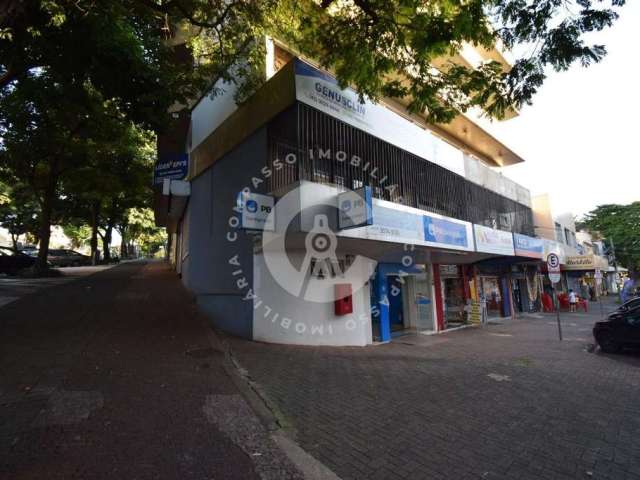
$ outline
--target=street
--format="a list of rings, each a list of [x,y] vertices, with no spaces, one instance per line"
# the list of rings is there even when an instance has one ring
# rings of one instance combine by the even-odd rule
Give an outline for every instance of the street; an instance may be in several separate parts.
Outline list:
[[[225,370],[221,339],[230,344],[235,362],[255,388],[284,432],[341,479],[592,479],[640,480],[640,404],[640,355],[606,355],[591,349],[591,326],[599,316],[599,307],[592,304],[590,313],[562,314],[565,341],[558,342],[555,316],[538,314],[441,335],[407,335],[385,345],[358,348],[292,347],[251,342],[212,333],[169,267],[160,262],[133,262],[33,292],[0,308],[2,331],[0,394],[1,415],[0,476],[8,479],[63,478],[303,478],[273,440]]]

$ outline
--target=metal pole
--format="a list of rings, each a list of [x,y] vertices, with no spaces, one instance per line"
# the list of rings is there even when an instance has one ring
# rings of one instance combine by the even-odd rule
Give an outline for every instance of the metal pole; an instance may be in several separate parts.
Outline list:
[[[618,281],[619,279],[617,258],[615,252],[615,246],[613,238],[610,238],[611,244],[611,248],[614,261],[615,273],[615,277],[620,303],[622,303],[622,291],[620,283]]]
[[[563,340],[561,323],[560,320],[560,307],[558,298],[556,292],[555,287],[552,287],[555,301],[557,317],[557,321],[559,340],[561,341]]]

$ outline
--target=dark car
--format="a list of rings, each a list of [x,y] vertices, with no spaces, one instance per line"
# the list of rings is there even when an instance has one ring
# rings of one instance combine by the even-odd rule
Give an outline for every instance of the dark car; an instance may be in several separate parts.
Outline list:
[[[72,250],[64,249],[53,249],[48,251],[48,260],[50,264],[56,267],[61,267],[80,266],[91,265],[91,257]]]
[[[593,329],[593,334],[595,339],[601,350],[607,353],[616,353],[626,347],[640,347],[640,304],[634,304],[633,309],[626,306],[628,302],[624,305],[624,310],[619,309],[608,315],[607,320],[596,323]]]
[[[21,270],[28,268],[34,265],[36,259],[15,250],[9,247],[0,247],[0,273],[12,275],[16,274]]]
[[[618,312],[624,312],[635,309],[639,307],[640,307],[640,296],[638,296],[627,301],[623,304],[618,307],[613,313]]]

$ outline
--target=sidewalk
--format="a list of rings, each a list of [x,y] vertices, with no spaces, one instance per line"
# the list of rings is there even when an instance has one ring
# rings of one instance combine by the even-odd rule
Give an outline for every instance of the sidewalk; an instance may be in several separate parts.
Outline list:
[[[298,473],[278,450],[223,368],[224,354],[210,342],[211,333],[173,272],[163,263],[128,263],[75,281],[35,292],[0,308],[0,477],[4,479],[136,478],[203,479],[300,478]]]
[[[231,339],[234,355],[273,408],[280,414],[299,444],[343,479],[508,480],[640,480],[640,375],[640,354],[608,355],[593,350],[591,329],[599,314],[598,307],[587,314],[561,313],[564,341],[558,341],[556,314],[546,314],[433,336],[418,335],[402,337],[385,345],[361,348],[331,348],[270,345]]]

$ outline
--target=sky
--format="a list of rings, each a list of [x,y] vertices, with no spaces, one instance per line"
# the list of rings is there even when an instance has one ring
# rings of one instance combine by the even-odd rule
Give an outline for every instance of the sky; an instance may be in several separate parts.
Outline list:
[[[637,53],[640,42],[640,2],[629,1],[620,11],[620,17],[613,27],[590,37],[594,42],[607,45],[608,55],[601,63],[585,68],[577,65],[567,72],[551,72],[543,86],[533,100],[533,105],[524,107],[517,118],[502,122],[495,122],[484,127],[524,159],[525,163],[502,169],[503,174],[531,190],[532,194],[550,193],[554,213],[570,212],[579,217],[601,204],[640,201],[640,165],[637,144],[640,139],[640,58]]]

